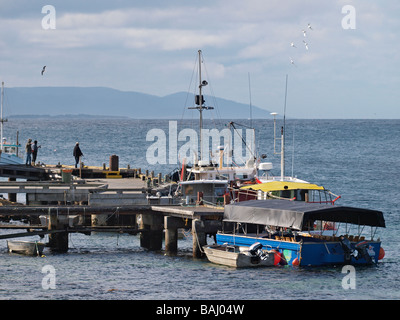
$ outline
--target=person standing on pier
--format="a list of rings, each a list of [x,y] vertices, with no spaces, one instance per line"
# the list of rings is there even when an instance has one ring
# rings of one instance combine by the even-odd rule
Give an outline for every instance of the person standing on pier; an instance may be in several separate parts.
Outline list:
[[[29,166],[31,165],[31,161],[32,147],[31,142],[33,141],[30,139],[28,139],[28,141],[25,147],[26,155],[26,165]]]
[[[76,144],[73,151],[73,155],[75,158],[75,168],[79,167],[78,166],[79,161],[80,163],[80,157],[83,156],[83,152],[82,154],[80,147],[79,146],[79,142],[76,142]]]
[[[35,164],[37,156],[38,149],[42,147],[41,146],[37,146],[37,139],[36,141],[35,139],[34,144],[32,144],[32,162],[34,167],[35,165]]]

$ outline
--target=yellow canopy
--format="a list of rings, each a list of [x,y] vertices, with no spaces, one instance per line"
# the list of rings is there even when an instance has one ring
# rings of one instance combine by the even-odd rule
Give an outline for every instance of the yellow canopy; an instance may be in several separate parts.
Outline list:
[[[269,182],[258,184],[251,185],[240,188],[243,189],[261,190],[265,192],[277,191],[286,190],[295,190],[299,189],[314,190],[324,190],[324,187],[309,183],[292,182],[282,181],[273,181]]]

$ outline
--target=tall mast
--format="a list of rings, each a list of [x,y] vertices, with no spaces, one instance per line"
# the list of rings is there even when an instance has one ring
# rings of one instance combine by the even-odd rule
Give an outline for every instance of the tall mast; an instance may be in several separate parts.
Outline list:
[[[198,106],[192,107],[187,108],[190,109],[195,109],[199,110],[200,114],[200,121],[199,125],[200,129],[199,128],[200,138],[200,151],[199,162],[202,158],[203,152],[202,138],[202,134],[203,122],[202,112],[205,108],[205,110],[215,109],[212,107],[208,106],[204,106],[205,101],[202,94],[202,87],[208,85],[208,83],[206,80],[202,80],[201,71],[201,50],[198,50],[198,54],[199,74],[199,95],[196,95],[195,100],[195,104]]]
[[[0,149],[2,152],[3,148],[3,121],[4,123],[3,116],[3,106],[4,90],[4,82],[2,82],[1,93],[1,113],[0,117],[1,127],[1,149]]]

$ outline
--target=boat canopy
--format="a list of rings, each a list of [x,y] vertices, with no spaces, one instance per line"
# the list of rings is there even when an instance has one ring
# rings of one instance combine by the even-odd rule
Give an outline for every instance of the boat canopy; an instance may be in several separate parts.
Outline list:
[[[295,201],[279,200],[250,200],[248,201],[226,205],[224,212],[224,221],[231,222],[236,222],[257,224],[288,228],[296,230],[305,230],[307,226],[312,225],[315,220],[319,220],[380,227],[385,227],[385,223],[382,211],[343,206],[335,206],[316,203],[311,203]]]
[[[303,189],[312,190],[325,190],[324,187],[309,183],[292,182],[284,181],[273,181],[269,182],[258,184],[251,185],[243,187],[240,189],[245,189],[260,190],[264,192],[278,191],[291,190]]]

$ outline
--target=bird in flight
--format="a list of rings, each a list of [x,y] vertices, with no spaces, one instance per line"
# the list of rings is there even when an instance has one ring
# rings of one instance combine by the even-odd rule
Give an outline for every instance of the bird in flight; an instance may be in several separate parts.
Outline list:
[[[294,43],[295,42],[291,42],[290,46],[291,44],[291,47],[297,48]]]
[[[42,77],[45,71],[46,66],[44,66],[41,72]]]
[[[313,30],[310,24],[308,24],[308,29]]]
[[[303,40],[303,42],[305,46],[306,50],[308,50],[308,46],[307,42]]]
[[[290,57],[289,56],[290,60],[290,63],[295,66],[296,66],[293,59]]]

